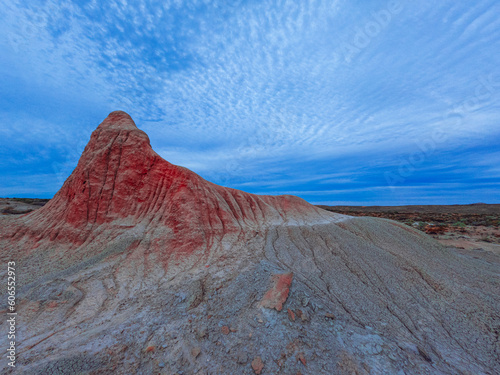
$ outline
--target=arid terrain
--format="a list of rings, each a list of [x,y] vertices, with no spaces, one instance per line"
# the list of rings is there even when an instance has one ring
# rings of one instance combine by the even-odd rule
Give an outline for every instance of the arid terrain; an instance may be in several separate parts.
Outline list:
[[[329,211],[352,216],[364,216],[384,218],[397,221],[421,230],[446,245],[454,245],[459,248],[472,249],[478,249],[484,247],[493,251],[500,251],[500,247],[494,245],[500,245],[500,204],[490,204],[478,203],[466,205],[423,205],[401,206],[328,206],[320,205],[319,207]],[[28,213],[41,207],[47,203],[50,199],[28,198],[0,198],[0,215],[16,215]]]
[[[312,205],[297,197],[255,195],[216,185],[187,169],[167,162],[152,150],[147,136],[124,111],[112,112],[93,133],[77,165],[56,195],[48,203],[23,199],[1,201],[0,230],[0,262],[16,262],[16,369],[3,365],[2,374],[36,374],[257,374],[360,374],[495,374],[500,365],[500,255],[483,247],[483,242],[497,247],[493,242],[476,241],[478,249],[441,244],[425,232],[439,223],[422,214],[406,213],[405,223],[380,217],[358,217],[335,208],[333,212]],[[445,217],[453,228],[464,218],[453,212]],[[5,297],[0,302],[0,313],[5,316],[10,309]],[[0,331],[7,332],[7,319],[0,321]],[[469,231],[473,221],[455,227]],[[0,278],[7,280],[7,268],[0,269]],[[6,296],[6,283],[1,284],[2,296]],[[439,237],[450,231],[438,229]],[[476,221],[485,227],[490,221]],[[475,242],[470,230],[468,241]]]
[[[385,218],[397,221],[421,230],[434,238],[444,245],[469,250],[486,250],[500,254],[500,204],[491,204],[477,203],[466,205],[423,205],[401,206],[318,206],[329,211],[352,216],[365,216]]]

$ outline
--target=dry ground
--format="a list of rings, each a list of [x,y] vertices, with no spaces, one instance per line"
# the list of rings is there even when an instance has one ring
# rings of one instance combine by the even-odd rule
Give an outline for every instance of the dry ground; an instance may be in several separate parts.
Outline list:
[[[402,206],[318,206],[326,210],[353,216],[368,216],[385,218],[401,222],[421,230],[435,238],[444,245],[469,250],[486,250],[500,254],[500,204],[485,204],[479,203],[467,205],[424,205]]]

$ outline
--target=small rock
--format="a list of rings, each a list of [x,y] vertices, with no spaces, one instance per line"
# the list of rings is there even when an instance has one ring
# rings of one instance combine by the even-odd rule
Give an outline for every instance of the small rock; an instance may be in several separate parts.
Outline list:
[[[202,348],[196,347],[191,350],[192,357],[197,358],[201,351],[201,349]]]
[[[396,361],[398,360],[398,357],[396,353],[391,351],[391,352],[388,353],[388,356],[391,360]]]
[[[309,304],[310,298],[310,296],[306,293],[304,291],[300,291],[297,296],[298,299],[301,303],[303,307],[305,307]]]
[[[230,331],[228,326],[223,326],[221,327],[221,331],[224,335],[228,335]]]
[[[240,364],[244,364],[248,361],[248,357],[247,353],[243,351],[239,351],[237,355],[237,362]]]
[[[195,308],[200,305],[200,304],[203,300],[204,294],[204,286],[201,280],[197,280],[193,282],[192,282],[190,286],[189,294],[189,298],[187,302],[188,307],[188,310]]]
[[[254,369],[255,374],[260,375],[264,366],[264,364],[262,361],[260,356],[256,356],[258,357],[255,357],[251,364],[253,371]]]
[[[383,350],[383,349],[380,344],[374,343],[368,343],[370,344],[365,344],[365,345],[361,347],[363,351],[365,354],[376,355],[380,354]]]
[[[145,351],[148,353],[149,352],[153,352],[155,350],[155,346],[148,346]]]
[[[158,366],[161,368],[165,367],[165,363],[164,362],[160,362]]]
[[[288,308],[287,312],[288,314],[288,316],[291,321],[295,321],[295,313],[293,312],[294,311]]]
[[[296,357],[297,361],[300,361],[305,367],[306,365],[306,360],[304,354],[301,352],[302,353],[298,353]]]
[[[422,348],[419,345],[417,348],[420,355],[427,361],[431,363],[432,363],[432,360],[428,353]]]
[[[329,319],[334,319],[336,318],[334,314],[328,313],[327,314],[326,312],[325,317]]]
[[[299,309],[298,308],[295,312],[296,315],[303,321],[307,321],[309,320],[309,316],[307,312]]]
[[[208,330],[206,326],[201,326],[203,327],[198,328],[196,332],[197,332],[197,335],[198,339],[201,339],[206,337],[207,336]]]

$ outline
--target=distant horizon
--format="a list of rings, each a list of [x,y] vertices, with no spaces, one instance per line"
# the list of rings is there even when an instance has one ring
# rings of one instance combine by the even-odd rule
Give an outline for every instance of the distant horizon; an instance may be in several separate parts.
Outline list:
[[[488,0],[471,3],[441,2],[356,2],[304,0],[298,3],[197,1],[154,4],[131,1],[90,2],[49,0],[25,3],[14,1],[4,6],[0,28],[0,72],[4,82],[0,89],[0,196],[52,197],[73,170],[93,130],[114,110],[125,110],[150,137],[152,148],[168,162],[186,167],[215,184],[258,194],[293,194],[313,203],[346,202],[362,205],[460,204],[497,201],[500,196],[500,22],[500,2]]]
[[[353,206],[351,207],[360,206],[369,207],[382,206],[387,207],[410,206],[457,206],[480,205],[482,204],[487,205],[493,205],[500,204],[500,201],[493,203],[484,202],[462,203],[439,204],[427,203],[398,204],[380,204],[368,203],[364,204],[353,202],[312,202],[305,200],[310,204],[318,206],[324,205],[325,206]],[[46,199],[50,200],[54,197],[28,196],[4,196],[0,198],[1,199]],[[259,195],[265,195],[263,194],[256,194]],[[291,195],[289,194],[282,194],[285,195]]]

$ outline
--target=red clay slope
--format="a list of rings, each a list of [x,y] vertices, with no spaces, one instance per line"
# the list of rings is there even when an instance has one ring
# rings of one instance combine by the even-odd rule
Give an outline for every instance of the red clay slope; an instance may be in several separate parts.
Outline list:
[[[168,252],[190,253],[202,246],[210,247],[210,242],[229,234],[238,232],[244,227],[246,231],[274,224],[330,221],[332,216],[297,197],[289,196],[258,196],[212,184],[189,170],[169,163],[152,150],[147,134],[137,128],[131,117],[125,112],[117,111],[111,113],[94,131],[75,169],[52,200],[42,208],[13,222],[4,229],[4,238],[9,237],[12,243],[22,243],[23,249],[51,246],[55,243],[65,243],[74,248],[98,239],[102,242],[116,237],[125,229],[143,222],[151,237],[162,237],[167,232],[169,239]],[[148,246],[155,248],[155,238],[150,238]],[[156,250],[166,251],[163,245]]]

